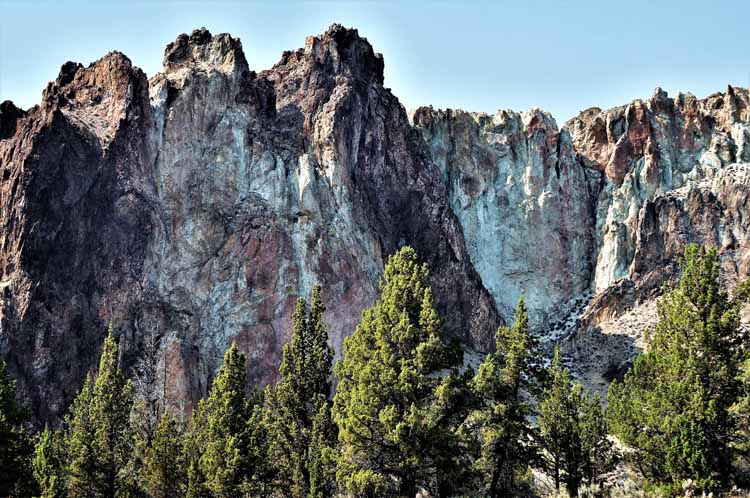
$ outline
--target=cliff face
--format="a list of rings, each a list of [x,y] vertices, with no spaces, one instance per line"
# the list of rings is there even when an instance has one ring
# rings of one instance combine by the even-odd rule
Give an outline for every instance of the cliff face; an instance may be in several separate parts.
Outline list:
[[[589,109],[560,129],[548,113],[503,111],[493,116],[421,108],[409,119],[395,96],[383,84],[383,60],[357,32],[334,24],[324,35],[308,38],[303,49],[284,53],[279,64],[258,74],[250,70],[238,39],[201,30],[177,38],[165,51],[163,72],[148,80],[123,54],[111,53],[87,68],[68,62],[45,91],[41,105],[24,112],[7,102],[0,106],[1,213],[0,355],[7,359],[40,420],[59,416],[93,366],[109,320],[124,346],[123,365],[130,369],[138,359],[144,338],[153,331],[162,338],[169,399],[188,409],[206,390],[224,350],[233,339],[247,355],[252,385],[274,382],[295,299],[321,282],[334,349],[340,354],[342,339],[353,331],[363,309],[374,302],[385,257],[407,243],[431,266],[437,302],[446,315],[445,333],[479,352],[489,349],[496,326],[510,318],[518,296],[525,295],[538,330],[550,341],[561,338],[583,377],[604,384],[604,369],[619,368],[639,345],[641,329],[631,319],[674,268],[685,242],[701,242],[719,246],[729,285],[750,272],[747,224],[750,163],[748,91],[735,89],[702,100],[682,95],[673,100],[658,90],[652,99],[607,111]]]
[[[117,321],[129,312],[142,281],[143,265],[152,219],[148,201],[154,189],[149,176],[149,159],[153,154],[149,144],[150,109],[147,78],[120,53],[111,53],[87,68],[69,62],[63,66],[57,80],[45,89],[41,104],[24,115],[2,115],[2,130],[15,129],[13,134],[0,142],[3,181],[0,190],[0,257],[2,297],[0,349],[19,378],[19,387],[32,400],[36,413],[43,418],[59,413],[79,388],[85,374],[94,365],[108,318]]]
[[[421,108],[414,114],[414,124],[422,133],[449,193],[451,207],[460,221],[472,261],[494,299],[498,310],[509,321],[519,298],[523,294],[532,314],[532,323],[545,325],[553,316],[568,313],[578,305],[589,288],[594,271],[592,256],[595,252],[595,205],[603,175],[594,169],[582,167],[577,161],[571,138],[566,130],[559,131],[551,115],[536,110],[520,114],[503,110],[494,116],[456,111],[435,111],[430,108]]]
[[[650,271],[660,271],[660,266],[640,261],[650,256],[639,251],[648,235],[643,232],[655,214],[654,210],[666,207],[658,198],[671,191],[679,189],[694,190],[697,184],[721,174],[731,179],[742,173],[744,166],[738,166],[728,173],[722,172],[729,166],[736,163],[744,164],[750,162],[750,113],[747,90],[729,87],[726,93],[717,93],[701,101],[690,95],[681,94],[674,100],[658,88],[651,99],[606,111],[590,109],[568,123],[581,164],[603,171],[607,180],[598,200],[597,217],[598,251],[595,278],[596,290],[602,290],[618,279],[635,275],[637,279],[647,278]],[[703,229],[703,235],[684,234],[681,241],[701,242],[709,232]],[[651,285],[658,285],[660,278],[652,279]],[[697,223],[709,224],[708,217]],[[673,229],[671,237],[680,237]],[[706,240],[718,244],[715,237]]]
[[[123,364],[133,366],[145,336],[154,329],[163,339],[170,400],[188,407],[203,394],[223,352],[234,339],[248,356],[249,377],[255,385],[274,381],[296,296],[307,296],[316,281],[323,285],[333,345],[340,355],[342,338],[353,331],[363,309],[374,302],[385,257],[403,244],[413,245],[434,269],[432,282],[440,308],[450,311],[445,332],[479,348],[487,348],[500,318],[467,253],[460,224],[450,208],[447,190],[400,103],[383,85],[383,59],[355,32],[335,25],[322,36],[308,38],[305,48],[288,54],[274,68],[259,74],[250,71],[238,40],[200,30],[181,36],[166,48],[163,72],[149,80],[121,54],[111,54],[87,68],[69,62],[45,93],[43,103],[24,116],[9,105],[3,108],[2,129],[14,132],[0,143],[3,171],[3,288],[1,348],[41,419],[59,415],[93,364],[110,319],[125,346]]]
[[[579,324],[564,346],[573,366],[590,385],[604,392],[611,378],[622,373],[632,354],[643,348],[643,334],[656,320],[655,298],[663,282],[677,277],[677,263],[687,243],[705,244],[717,248],[722,266],[722,278],[727,288],[732,289],[739,279],[750,276],[750,239],[747,222],[750,211],[750,145],[750,97],[747,90],[729,87],[725,93],[718,93],[701,100],[681,94],[672,100],[658,88],[652,98],[607,111],[590,109],[568,123],[581,164],[602,171],[606,178],[597,203],[597,245],[594,287],[597,294],[578,319]]]

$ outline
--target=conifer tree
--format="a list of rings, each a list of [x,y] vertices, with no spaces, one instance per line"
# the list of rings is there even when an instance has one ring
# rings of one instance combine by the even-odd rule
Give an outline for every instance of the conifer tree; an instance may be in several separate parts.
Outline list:
[[[585,457],[582,472],[584,482],[594,485],[599,485],[604,474],[613,470],[614,466],[620,458],[619,452],[608,436],[608,426],[605,411],[602,407],[602,401],[598,394],[591,396],[587,391],[583,391],[584,395],[581,403],[580,428],[582,435],[582,451]]]
[[[261,498],[272,496],[275,490],[276,478],[278,474],[278,462],[274,458],[270,449],[270,437],[271,427],[269,413],[269,399],[273,392],[272,386],[267,386],[263,392],[255,394],[251,403],[253,407],[249,423],[252,430],[250,442],[250,458],[253,463],[253,469],[249,479],[245,484],[245,492],[254,498]]]
[[[333,417],[339,428],[340,455],[338,461],[337,479],[343,491],[360,496],[387,496],[414,497],[419,486],[434,490],[438,463],[444,461],[443,444],[450,445],[453,433],[442,410],[441,396],[450,390],[440,387],[449,383],[450,373],[455,375],[459,364],[455,355],[449,355],[440,338],[442,320],[437,312],[428,282],[429,274],[427,266],[419,263],[414,249],[405,247],[389,258],[380,286],[381,296],[373,308],[366,310],[353,335],[345,340],[343,360],[337,364],[335,371],[339,382],[334,401]],[[441,446],[432,445],[436,441],[442,441]]]
[[[267,420],[271,458],[277,463],[276,474],[279,486],[288,497],[303,498],[332,495],[334,482],[330,462],[330,453],[335,443],[336,434],[330,415],[331,370],[333,354],[328,342],[328,335],[323,319],[324,308],[320,296],[320,286],[315,286],[312,291],[310,311],[308,315],[305,299],[298,299],[293,317],[293,327],[291,341],[285,345],[280,369],[281,379],[274,389],[270,391],[267,404],[269,411]]]
[[[736,431],[734,435],[733,448],[736,453],[735,480],[737,485],[744,489],[750,488],[750,330],[746,328],[740,333],[744,332],[744,337],[740,337],[738,352],[742,359],[738,368],[738,374],[737,381],[739,389],[737,399],[729,409],[729,414],[736,425]],[[750,302],[750,279],[742,281],[733,291],[733,299],[736,304]]]
[[[177,421],[171,413],[166,411],[162,416],[155,430],[151,444],[147,447],[143,456],[143,465],[140,469],[139,474],[141,485],[145,492],[152,498],[179,498],[185,496],[186,481],[185,468],[182,451],[182,435]]]
[[[44,431],[39,435],[35,449],[32,464],[33,475],[40,489],[40,498],[61,498],[65,497],[64,452],[61,446],[61,434],[45,426]]]
[[[737,469],[736,484],[745,489],[750,488],[750,358],[746,358],[740,368],[740,372],[738,380],[740,384],[740,392],[737,400],[730,408],[730,416],[733,417],[737,425],[737,432],[734,444],[734,448],[737,453]],[[750,340],[746,343],[750,349]]]
[[[68,493],[70,497],[91,498],[103,497],[114,498],[125,496],[132,490],[132,470],[128,467],[131,460],[133,448],[133,436],[130,424],[130,414],[133,404],[132,388],[118,365],[118,349],[111,324],[105,340],[96,381],[88,377],[81,391],[72,406],[67,421],[65,440],[68,464]]]
[[[89,495],[90,491],[98,487],[100,482],[99,472],[96,457],[95,433],[96,429],[93,411],[94,395],[94,387],[91,375],[87,375],[81,390],[71,405],[66,416],[63,444],[66,454],[66,464],[64,469],[67,493],[72,497],[84,497]]]
[[[35,489],[35,482],[30,471],[30,466],[33,447],[29,434],[25,427],[28,416],[27,411],[16,402],[15,382],[9,376],[4,362],[0,362],[0,496],[17,497],[31,496]]]
[[[315,394],[316,398],[313,402],[313,406],[317,406],[317,411],[313,416],[306,459],[306,464],[309,474],[309,487],[306,497],[311,498],[327,498],[333,495],[336,489],[335,478],[335,452],[337,436],[337,431],[332,419],[331,408],[328,398],[324,398],[321,394]]]
[[[252,438],[252,428],[250,424],[253,406],[245,391],[247,386],[244,356],[239,351],[235,342],[224,355],[223,363],[213,383],[208,397],[200,401],[199,405],[193,416],[193,427],[185,442],[185,454],[188,476],[187,497],[212,497],[233,498],[242,496],[252,478],[254,467],[251,444]]]
[[[608,440],[605,419],[598,396],[591,397],[580,383],[572,382],[568,371],[561,365],[559,346],[555,351],[550,370],[550,384],[545,390],[539,408],[538,428],[545,469],[555,482],[556,489],[560,490],[560,484],[565,483],[568,493],[574,497],[578,496],[579,487],[584,483],[596,484],[602,474],[610,470],[614,462],[614,451],[611,444]]]
[[[530,439],[531,429],[527,419],[532,413],[532,405],[523,396],[538,390],[537,360],[534,342],[528,330],[528,317],[523,297],[517,306],[512,327],[500,327],[496,335],[496,352],[488,354],[478,370],[473,383],[479,406],[471,416],[470,424],[477,428],[480,450],[475,469],[480,476],[480,490],[491,498],[513,496],[522,492],[518,477],[526,472],[535,455],[535,451]]]
[[[684,480],[691,479],[699,490],[710,490],[730,482],[735,454],[738,420],[732,408],[738,400],[741,385],[740,364],[743,356],[739,314],[741,304],[747,296],[741,291],[732,300],[720,287],[718,258],[714,249],[706,250],[694,245],[689,245],[681,262],[682,275],[677,286],[658,302],[658,324],[647,339],[647,352],[637,358],[622,382],[613,382],[609,392],[609,421],[616,435],[634,449],[633,462],[650,480],[668,492],[677,492]]]

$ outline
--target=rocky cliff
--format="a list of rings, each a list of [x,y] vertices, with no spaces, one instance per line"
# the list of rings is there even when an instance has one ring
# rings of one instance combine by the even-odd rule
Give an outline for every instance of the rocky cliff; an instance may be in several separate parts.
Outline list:
[[[658,90],[651,99],[606,111],[591,108],[561,128],[544,112],[481,114],[420,108],[411,117],[383,82],[383,59],[357,31],[334,25],[323,35],[308,38],[303,49],[285,53],[273,68],[257,73],[251,70],[238,39],[201,30],[179,37],[165,49],[164,71],[149,79],[121,53],[111,53],[88,67],[66,62],[37,107],[24,111],[7,102],[0,105],[0,158],[3,174],[0,195],[0,353],[9,363],[40,420],[54,419],[65,407],[94,363],[109,321],[125,347],[122,362],[129,369],[137,362],[144,338],[153,332],[162,338],[169,401],[188,409],[206,390],[223,351],[233,339],[247,355],[250,378],[255,386],[274,381],[295,298],[307,295],[315,281],[323,285],[333,346],[340,355],[342,339],[353,331],[363,309],[374,302],[385,257],[399,247],[409,243],[432,268],[436,300],[446,316],[445,333],[479,352],[490,348],[495,327],[509,319],[519,295],[526,295],[536,328],[549,343],[561,339],[581,376],[600,385],[636,351],[653,294],[672,273],[684,243],[701,242],[719,246],[728,285],[750,272],[747,221],[750,210],[750,113],[747,90],[733,88],[700,101],[688,94],[672,99]]]

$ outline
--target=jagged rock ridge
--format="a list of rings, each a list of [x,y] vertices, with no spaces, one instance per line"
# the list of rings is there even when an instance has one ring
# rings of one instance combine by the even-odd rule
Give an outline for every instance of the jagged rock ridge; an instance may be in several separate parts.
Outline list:
[[[638,338],[612,332],[607,324],[642,304],[674,270],[674,261],[686,242],[704,242],[719,246],[729,284],[748,274],[748,114],[748,91],[735,88],[702,100],[683,94],[672,100],[659,90],[652,99],[607,111],[589,109],[560,129],[548,113],[502,111],[494,116],[421,108],[410,118],[383,82],[383,59],[357,31],[334,25],[325,34],[307,39],[304,48],[283,54],[280,63],[260,74],[250,70],[239,40],[225,34],[212,36],[205,28],[177,38],[164,52],[164,71],[149,79],[122,54],[114,52],[87,67],[68,62],[44,93],[41,104],[25,112],[6,102],[0,106],[1,215],[0,354],[7,359],[40,420],[54,419],[66,406],[94,362],[108,321],[112,321],[124,346],[123,364],[129,368],[137,359],[144,334],[155,329],[163,338],[170,402],[188,409],[205,391],[223,351],[233,339],[248,356],[249,377],[256,386],[274,381],[295,297],[308,294],[315,281],[323,284],[333,345],[339,355],[343,337],[352,332],[364,308],[374,303],[385,257],[403,244],[412,244],[433,269],[432,282],[440,308],[446,313],[446,333],[478,351],[489,349],[495,328],[510,317],[518,296],[526,295],[535,324],[552,340],[565,339],[571,357],[586,378],[599,379],[602,368],[619,367],[636,348]]]

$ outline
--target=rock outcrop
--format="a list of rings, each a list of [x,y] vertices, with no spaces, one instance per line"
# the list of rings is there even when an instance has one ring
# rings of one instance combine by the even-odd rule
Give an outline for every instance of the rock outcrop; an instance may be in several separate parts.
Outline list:
[[[750,162],[750,115],[748,90],[729,87],[726,93],[718,93],[700,101],[690,94],[680,94],[673,100],[658,88],[651,99],[604,111],[595,108],[585,111],[568,123],[576,150],[583,165],[603,172],[607,179],[597,204],[597,239],[598,251],[595,274],[595,289],[602,290],[621,278],[642,273],[635,261],[640,227],[648,213],[640,213],[643,207],[665,193],[682,188],[693,189],[696,183],[714,176],[732,164]]]
[[[288,339],[294,299],[308,295],[315,281],[323,285],[333,345],[340,354],[343,337],[352,332],[364,308],[374,303],[385,257],[403,244],[413,245],[434,270],[432,282],[440,308],[447,311],[446,333],[482,350],[488,348],[500,318],[467,253],[460,224],[450,207],[447,191],[418,133],[410,125],[404,109],[383,84],[383,60],[356,31],[333,25],[324,35],[308,38],[304,49],[284,54],[281,63],[260,74],[250,71],[238,40],[200,30],[181,36],[165,50],[164,71],[149,80],[121,54],[111,54],[87,68],[68,62],[43,96],[43,103],[24,117],[3,108],[2,130],[18,129],[0,144],[3,167],[3,289],[1,351],[20,380],[19,386],[42,420],[59,415],[93,364],[110,320],[124,346],[123,365],[134,365],[144,336],[154,329],[162,337],[168,373],[167,394],[173,402],[189,408],[205,391],[227,345],[234,340],[248,356],[249,377],[255,386],[274,381],[283,343]]]
[[[67,62],[43,94],[41,104],[25,112],[7,101],[0,106],[0,158],[3,176],[0,191],[0,349],[40,421],[58,418],[94,364],[109,321],[123,344],[122,365],[131,369],[139,359],[142,341],[153,332],[162,338],[169,401],[188,410],[205,393],[225,348],[234,340],[247,355],[250,380],[256,387],[276,380],[282,345],[288,340],[293,302],[321,282],[332,343],[337,353],[367,307],[374,302],[385,258],[402,245],[410,243],[433,269],[432,283],[440,309],[446,314],[445,333],[477,351],[490,350],[495,327],[510,319],[518,296],[525,295],[536,327],[548,342],[563,341],[570,361],[590,384],[603,387],[639,348],[661,281],[675,275],[677,258],[688,241],[718,246],[728,286],[749,273],[750,110],[747,90],[733,88],[700,101],[687,94],[671,99],[659,89],[651,99],[606,111],[590,108],[561,128],[544,112],[480,114],[420,107],[411,118],[383,81],[383,59],[357,31],[333,25],[325,34],[307,39],[304,48],[283,54],[280,63],[260,73],[251,70],[238,39],[201,30],[179,37],[165,50],[163,71],[149,79],[122,54],[112,53],[87,67]]]
[[[559,131],[553,117],[538,110],[520,114],[502,110],[493,116],[455,111],[435,111],[430,108],[420,108],[414,115],[414,124],[421,131],[449,192],[451,206],[460,221],[472,261],[494,299],[498,310],[506,320],[510,320],[519,297],[524,295],[536,325],[544,325],[551,317],[569,312],[575,300],[589,288],[594,270],[592,256],[595,252],[595,207],[602,176],[597,170],[582,167],[577,161],[571,138],[566,130]]]
[[[154,155],[149,143],[151,115],[146,76],[122,54],[111,53],[87,68],[71,63],[64,64],[57,80],[46,87],[40,104],[16,119],[14,135],[0,142],[3,181],[0,190],[0,263],[1,273],[0,350],[19,379],[19,388],[29,399],[37,415],[43,419],[59,414],[79,388],[86,373],[95,363],[108,321],[122,322],[131,312],[142,284],[143,264],[152,223],[151,205],[154,189],[149,172],[149,158]],[[3,112],[1,129],[9,129]]]
[[[602,171],[606,179],[597,203],[597,248],[594,287],[598,294],[580,317],[579,324],[566,347],[574,367],[592,385],[604,391],[611,378],[622,373],[632,354],[643,348],[643,332],[656,322],[655,299],[663,283],[678,277],[678,261],[687,243],[697,243],[716,247],[722,264],[722,279],[730,291],[740,279],[750,276],[750,239],[746,222],[750,209],[750,145],[750,96],[747,90],[729,87],[725,93],[718,93],[700,100],[687,93],[671,99],[658,88],[651,99],[606,111],[590,109],[568,123],[582,165]]]

